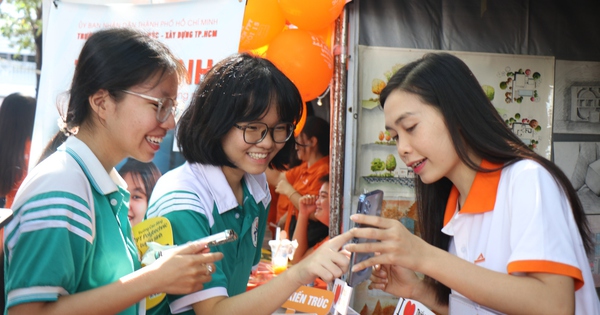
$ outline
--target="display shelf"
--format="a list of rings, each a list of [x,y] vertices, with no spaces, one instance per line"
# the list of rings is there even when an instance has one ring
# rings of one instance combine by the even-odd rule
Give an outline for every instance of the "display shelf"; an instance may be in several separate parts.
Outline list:
[[[411,188],[414,188],[414,178],[402,177],[392,177],[372,176],[364,176],[362,177],[367,183],[371,184],[378,183],[386,183],[404,186]]]
[[[396,142],[392,140],[390,141],[377,141],[373,143],[365,143],[361,145],[361,147],[366,149],[379,148],[390,148],[395,150],[396,148]]]

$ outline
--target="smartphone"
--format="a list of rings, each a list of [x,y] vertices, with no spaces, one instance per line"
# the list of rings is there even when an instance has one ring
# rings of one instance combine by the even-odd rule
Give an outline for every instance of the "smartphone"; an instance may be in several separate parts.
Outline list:
[[[383,199],[383,191],[379,190],[375,190],[359,196],[356,213],[370,215],[379,216],[381,215],[381,211]],[[374,256],[374,253],[358,253],[352,252],[350,260],[350,267],[346,281],[350,287],[355,287],[370,277],[372,268],[368,268],[355,272],[351,271],[352,266],[361,262]],[[376,242],[374,240],[363,238],[354,238],[352,242],[357,243]],[[354,227],[366,227],[366,226],[358,223],[354,223]]]
[[[211,235],[207,236],[196,241],[197,242],[207,242],[207,246],[210,247],[218,246],[219,245],[237,240],[238,237],[234,230],[230,229],[228,229],[221,232]]]
[[[0,208],[0,228],[2,228],[6,225],[12,220],[13,216],[13,212],[11,209],[5,208]]]

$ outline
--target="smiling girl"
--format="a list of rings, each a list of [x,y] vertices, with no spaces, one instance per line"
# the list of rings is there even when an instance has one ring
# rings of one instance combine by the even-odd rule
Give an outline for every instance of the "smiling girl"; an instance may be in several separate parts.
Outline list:
[[[356,270],[374,266],[371,286],[402,297],[418,300],[439,313],[472,314],[453,308],[455,302],[465,305],[475,313],[484,307],[507,314],[600,314],[600,307],[586,254],[593,248],[584,212],[568,179],[553,163],[530,150],[506,125],[483,91],[479,83],[465,63],[452,54],[430,54],[401,68],[389,81],[381,94],[386,128],[396,141],[399,157],[416,173],[416,194],[422,239],[410,233],[399,221],[363,215],[352,215],[353,221],[378,227],[351,230],[353,235],[382,241],[373,243],[347,245],[348,251],[380,253],[372,258],[357,265]],[[425,274],[422,280],[416,273]]]
[[[205,284],[204,289],[188,295],[168,295],[166,301],[148,311],[152,314],[272,314],[301,285],[311,283],[318,277],[330,281],[342,275],[348,266],[348,257],[338,250],[350,239],[349,234],[332,239],[308,258],[264,284],[246,293],[248,280],[253,267],[259,263],[271,198],[264,172],[269,167],[283,169],[294,148],[294,124],[301,116],[301,97],[293,83],[268,60],[247,54],[237,54],[224,59],[210,70],[198,88],[190,105],[181,118],[177,136],[180,149],[186,161],[183,165],[163,175],[159,180],[151,197],[148,217],[163,216],[171,222],[175,244],[181,244],[231,228],[239,235],[236,241],[217,246],[216,250],[224,253],[224,259],[217,263],[217,270],[210,283]]]
[[[165,45],[140,32],[128,29],[107,29],[95,33],[88,38],[80,53],[71,86],[67,112],[63,117],[67,130],[79,130],[76,134],[70,135],[60,147],[31,171],[18,191],[13,205],[14,217],[5,230],[5,264],[8,314],[143,314],[145,297],[159,292],[184,293],[198,291],[203,283],[211,280],[210,272],[214,267],[213,262],[221,258],[222,253],[204,253],[206,244],[194,244],[178,248],[151,266],[141,269],[127,214],[128,193],[123,180],[114,168],[117,163],[127,157],[149,162],[154,157],[166,132],[175,126],[173,115],[178,86],[186,71]]]

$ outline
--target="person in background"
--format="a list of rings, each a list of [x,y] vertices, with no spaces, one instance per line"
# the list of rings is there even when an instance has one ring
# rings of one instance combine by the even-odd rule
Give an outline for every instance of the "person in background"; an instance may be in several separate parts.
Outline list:
[[[143,221],[148,207],[148,201],[155,186],[157,181],[160,177],[161,173],[153,162],[141,162],[129,157],[119,170],[119,173],[123,178],[127,185],[127,189],[130,194],[129,209],[128,215],[131,225],[134,226]]]
[[[480,84],[465,63],[455,56],[445,53],[431,53],[402,67],[392,77],[380,95],[385,117],[385,127],[396,142],[399,157],[416,173],[416,195],[422,239],[412,234],[397,220],[361,215],[350,216],[353,221],[375,227],[353,229],[350,233],[357,236],[381,241],[364,244],[348,244],[347,250],[357,252],[377,252],[375,256],[356,265],[353,271],[375,266],[371,278],[371,287],[402,297],[418,300],[439,314],[456,313],[454,301],[466,306],[476,313],[482,306],[505,314],[600,314],[600,303],[596,294],[587,255],[593,248],[586,217],[575,192],[568,179],[556,165],[528,148],[506,125],[483,91]],[[425,275],[423,280],[417,273]]]
[[[215,261],[222,257],[222,253],[207,253],[206,244],[194,243],[171,250],[151,265],[142,269],[127,215],[129,196],[123,180],[113,167],[128,156],[143,161],[151,161],[167,130],[174,128],[175,122],[172,114],[175,109],[178,86],[185,76],[185,69],[165,45],[142,32],[129,29],[105,29],[93,33],[86,41],[79,56],[70,88],[70,96],[64,120],[66,128],[61,133],[77,130],[77,134],[69,136],[63,144],[29,173],[17,193],[13,204],[14,218],[6,227],[4,236],[7,314],[143,314],[145,297],[162,292],[182,294],[197,291],[210,280]]]
[[[273,169],[267,169],[267,177],[270,184],[276,187],[276,191],[279,195],[277,207],[279,225],[290,235],[294,233],[300,198],[305,195],[318,195],[321,184],[318,179],[329,173],[329,145],[330,137],[329,124],[322,118],[315,116],[308,116],[302,130],[295,140],[297,157],[303,163],[285,172],[281,172]],[[312,247],[329,234],[328,226],[318,221],[311,215],[308,230],[308,246]]]
[[[265,174],[266,168],[283,169],[294,147],[294,123],[300,119],[302,111],[300,94],[292,82],[268,60],[244,53],[230,56],[222,60],[209,70],[205,78],[196,90],[191,103],[180,119],[177,134],[178,145],[186,161],[183,165],[164,174],[159,180],[153,192],[147,214],[147,218],[164,217],[171,222],[175,244],[181,244],[229,229],[234,230],[239,237],[236,241],[216,246],[216,250],[224,253],[224,259],[219,261],[211,282],[204,285],[204,289],[187,295],[168,295],[163,303],[149,310],[149,314],[272,314],[302,285],[312,283],[318,276],[328,282],[342,275],[348,268],[349,259],[340,249],[350,239],[348,235],[332,239],[308,258],[288,269],[263,285],[246,292],[251,270],[259,264],[271,199]]]
[[[36,102],[34,98],[23,95],[19,93],[14,93],[9,95],[5,98],[0,106],[0,149],[0,207],[5,208],[11,208],[16,193],[27,173],[29,161],[29,154],[35,116]],[[4,296],[4,270],[2,269],[0,273],[0,279],[2,286],[0,289],[1,296]],[[4,256],[3,247],[0,247],[0,256],[3,260]],[[5,302],[3,298],[0,303],[0,307],[4,310]],[[3,241],[3,229],[0,233],[0,241]]]
[[[29,154],[35,116],[36,102],[34,98],[23,95],[19,93],[14,93],[9,95],[4,99],[0,108],[0,152],[0,197],[5,197],[5,203],[0,204],[0,207],[11,208],[16,192],[27,173],[29,158]]]
[[[322,185],[318,195],[305,195],[300,198],[299,203],[299,212],[296,227],[291,240],[297,240],[298,246],[295,251],[292,263],[295,264],[309,255],[313,252],[329,239],[328,235],[319,241],[318,243],[311,247],[308,246],[308,226],[311,214],[320,222],[328,227],[329,227],[330,216],[329,193],[329,175],[325,175],[318,180]]]

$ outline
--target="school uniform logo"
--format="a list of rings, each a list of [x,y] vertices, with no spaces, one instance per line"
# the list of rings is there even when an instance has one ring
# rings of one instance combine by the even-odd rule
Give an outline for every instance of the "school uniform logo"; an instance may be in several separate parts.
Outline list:
[[[253,244],[256,248],[257,247],[258,237],[258,217],[255,217],[255,218],[252,225],[252,238]]]
[[[476,263],[481,263],[485,261],[485,258],[483,254],[481,252],[478,257],[474,262],[474,263],[478,264]]]

